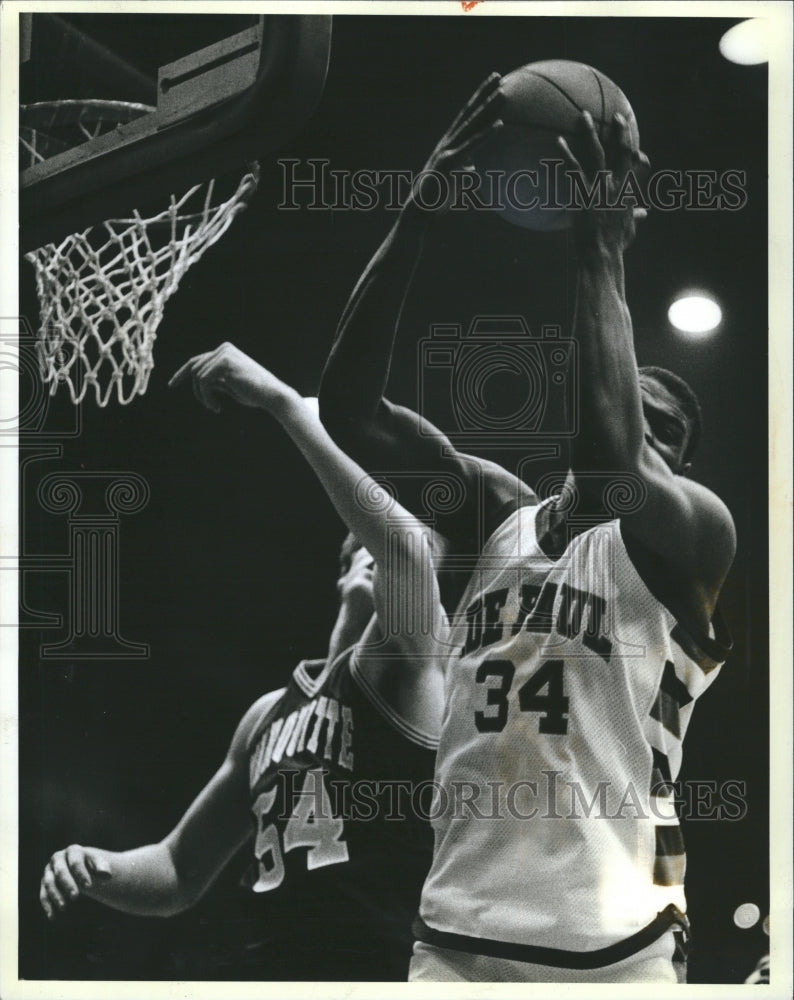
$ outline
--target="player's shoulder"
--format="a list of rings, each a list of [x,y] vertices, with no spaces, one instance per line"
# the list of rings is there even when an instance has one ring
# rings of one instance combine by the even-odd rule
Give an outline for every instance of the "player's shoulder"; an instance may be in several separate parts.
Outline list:
[[[481,483],[485,492],[494,492],[504,499],[516,499],[525,504],[527,497],[535,496],[532,489],[521,479],[497,462],[467,452],[457,451],[456,456],[461,467],[468,469],[471,477],[475,477]]]
[[[485,537],[489,537],[510,517],[520,508],[537,505],[539,501],[535,492],[528,484],[496,462],[478,457],[466,455],[465,460],[475,465],[482,498],[482,525]]]
[[[668,533],[658,530],[651,540],[635,531],[636,523],[627,518],[620,521],[620,534],[631,562],[653,595],[684,623],[693,623],[696,630],[702,633],[707,631],[723,585],[732,564],[736,550],[736,533],[733,519],[727,506],[715,493],[704,485],[676,475],[675,480],[683,502],[680,506],[687,525],[685,534],[686,544],[671,547]]]
[[[624,531],[655,551],[668,562],[674,574],[684,580],[716,595],[732,563],[736,550],[736,532],[733,519],[727,505],[708,487],[684,475],[674,473],[661,457],[649,448],[644,451],[644,477],[648,496],[631,511],[620,516]]]
[[[287,688],[282,688],[265,693],[261,696],[248,708],[237,726],[231,745],[231,751],[233,755],[246,753],[249,748],[254,733],[261,719],[274,708],[285,692]]]
[[[254,701],[247,710],[241,721],[240,726],[244,725],[251,726],[275,705],[285,693],[287,688],[283,687],[278,689],[267,692]]]
[[[675,476],[677,481],[692,503],[698,505],[702,512],[702,516],[715,525],[733,525],[733,518],[726,504],[713,490],[703,484],[684,476]]]
[[[676,477],[683,493],[686,498],[697,527],[698,553],[701,561],[705,560],[713,575],[724,575],[732,563],[736,550],[737,539],[734,521],[729,509],[722,499],[708,487],[684,477]]]

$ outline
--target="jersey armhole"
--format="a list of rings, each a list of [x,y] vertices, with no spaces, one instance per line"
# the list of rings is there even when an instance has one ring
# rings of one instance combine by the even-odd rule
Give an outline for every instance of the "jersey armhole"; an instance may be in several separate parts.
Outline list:
[[[246,754],[250,751],[261,732],[265,721],[286,692],[286,686],[282,688],[266,693],[250,706],[245,715],[251,716],[250,727],[245,736],[245,748]]]
[[[409,723],[398,714],[379,693],[360,668],[354,652],[350,659],[349,666],[351,676],[363,694],[367,699],[397,732],[411,742],[425,749],[436,751],[438,747],[438,737],[428,734]]]

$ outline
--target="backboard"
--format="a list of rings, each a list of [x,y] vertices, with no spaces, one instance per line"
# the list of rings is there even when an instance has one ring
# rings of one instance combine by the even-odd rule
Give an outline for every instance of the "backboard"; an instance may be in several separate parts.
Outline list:
[[[20,128],[38,130],[40,158],[20,162],[20,249],[28,251],[106,218],[130,214],[135,207],[266,155],[289,139],[312,113],[322,94],[330,55],[331,17],[306,15],[84,14],[20,14]],[[52,102],[118,101],[136,109],[96,134],[65,141],[47,131]]]

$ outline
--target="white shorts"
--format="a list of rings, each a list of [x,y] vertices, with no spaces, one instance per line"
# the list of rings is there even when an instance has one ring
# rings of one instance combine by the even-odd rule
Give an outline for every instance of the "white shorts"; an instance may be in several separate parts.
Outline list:
[[[685,966],[683,962],[673,961],[676,943],[671,929],[644,949],[614,964],[593,969],[571,969],[492,957],[430,945],[420,942],[415,942],[409,973],[409,981],[444,982],[549,982],[572,983],[685,983]]]

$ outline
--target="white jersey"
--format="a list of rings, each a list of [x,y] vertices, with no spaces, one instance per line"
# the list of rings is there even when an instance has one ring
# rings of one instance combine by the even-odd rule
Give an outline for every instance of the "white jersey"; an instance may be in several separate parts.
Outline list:
[[[488,539],[453,622],[446,672],[446,707],[437,759],[434,860],[423,890],[420,914],[429,928],[454,934],[573,951],[599,949],[637,932],[671,902],[684,911],[684,847],[674,807],[672,784],[680,769],[683,740],[695,700],[714,680],[725,651],[714,638],[693,639],[651,593],[630,560],[616,520],[600,525],[574,538],[560,559],[548,558],[537,543],[536,506],[519,508]]]

